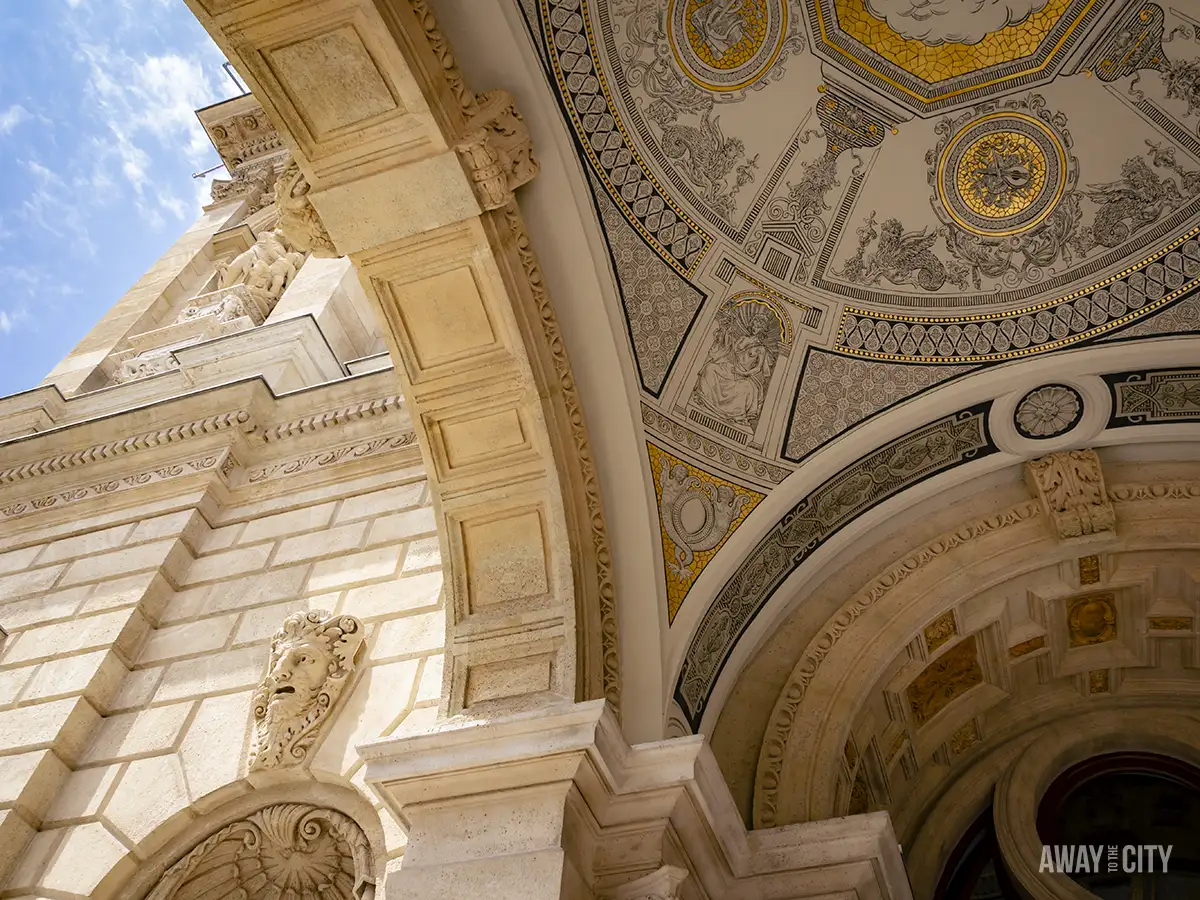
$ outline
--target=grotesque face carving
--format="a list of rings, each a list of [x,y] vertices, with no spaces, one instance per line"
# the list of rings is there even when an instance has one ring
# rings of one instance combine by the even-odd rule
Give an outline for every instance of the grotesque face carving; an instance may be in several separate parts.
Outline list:
[[[363,626],[352,616],[331,617],[322,610],[288,616],[272,641],[269,670],[254,696],[255,741],[250,754],[250,770],[300,765],[328,719],[329,713],[351,676],[355,656],[364,639]]]

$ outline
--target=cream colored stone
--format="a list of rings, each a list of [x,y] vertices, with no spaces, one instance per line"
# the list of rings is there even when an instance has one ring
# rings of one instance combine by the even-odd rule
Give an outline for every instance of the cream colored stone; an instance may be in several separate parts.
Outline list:
[[[187,509],[161,516],[145,519],[138,523],[127,543],[132,544],[147,542],[169,537],[178,537],[194,552],[199,550],[201,543],[206,540],[210,529],[202,514],[193,509]]]
[[[83,896],[89,895],[105,876],[128,877],[136,868],[136,864],[126,848],[102,823],[96,823],[67,827],[64,836],[52,854],[39,881],[39,887],[47,891],[56,891]]]
[[[7,706],[15,703],[23,689],[33,676],[37,669],[36,665],[7,670],[0,672],[0,706]]]
[[[35,545],[0,553],[0,576],[28,569],[38,555],[43,549],[42,545]]]
[[[0,757],[0,806],[18,808],[29,821],[39,821],[56,797],[70,774],[70,769],[50,750],[42,750],[17,755]]]
[[[287,538],[280,542],[273,559],[273,564],[282,565],[346,554],[357,549],[362,545],[368,523],[360,522],[309,534]]]
[[[431,702],[436,701],[441,697],[444,663],[444,658],[442,654],[428,657],[424,660],[415,702]]]
[[[267,663],[266,655],[261,647],[250,646],[241,649],[218,653],[170,664],[155,696],[155,702],[160,702],[199,697],[247,688],[258,683]]]
[[[0,611],[0,623],[11,634],[23,629],[68,618],[74,613],[92,592],[94,586],[88,585],[79,586],[5,604]]]
[[[297,600],[254,609],[242,614],[233,642],[234,647],[252,643],[263,643],[269,640],[284,620],[290,615],[315,609],[328,609],[318,600]]]
[[[414,507],[420,503],[425,480],[412,482],[383,490],[351,497],[343,501],[334,519],[334,524],[340,524],[357,519],[387,514]]]
[[[194,656],[219,650],[225,646],[237,622],[237,616],[231,614],[157,629],[149,634],[138,657],[138,665],[143,666],[178,658]]]
[[[354,588],[347,591],[339,611],[356,616],[365,621],[405,614],[429,606],[436,606],[440,603],[443,575],[440,571],[379,582],[381,583]]]
[[[87,701],[81,698],[73,698],[12,709],[0,713],[0,752],[5,754],[33,750],[52,749],[69,764],[77,758],[99,721],[99,715]]]
[[[142,571],[160,569],[176,577],[186,566],[191,557],[190,551],[174,538],[117,550],[72,562],[62,578],[62,585],[101,581]]]
[[[195,703],[186,702],[115,715],[105,719],[82,757],[82,764],[90,766],[126,760],[176,749],[184,726],[194,709]]]
[[[4,886],[6,891],[16,892],[24,891],[40,900],[45,896],[37,888],[41,876],[67,832],[66,827],[52,830],[36,832],[26,846]]]
[[[236,576],[258,571],[264,568],[271,553],[272,545],[266,544],[253,547],[231,550],[200,558],[191,564],[181,582],[181,586],[190,586],[211,581],[223,580]]]
[[[215,792],[237,779],[244,761],[250,726],[252,691],[210,698],[203,701],[188,728],[180,749],[182,764],[193,799],[199,800]]]
[[[181,817],[190,818],[187,784],[179,758],[175,753],[171,753],[130,762],[124,771],[119,782],[103,807],[103,821],[130,843],[136,845],[146,854],[154,853],[167,838],[166,829],[159,831],[157,840],[149,840],[157,830]]]
[[[92,587],[92,592],[80,608],[79,615],[136,604],[150,621],[155,621],[173,598],[174,592],[169,582],[158,572],[152,571],[99,583]]]
[[[408,545],[401,570],[402,575],[441,567],[441,557],[439,544],[437,538],[427,538],[414,541]]]
[[[432,507],[422,507],[378,518],[373,522],[367,540],[367,547],[381,544],[400,543],[436,534],[437,526]]]
[[[17,863],[36,833],[35,829],[21,813],[13,809],[0,810],[0,877],[11,871]]]
[[[165,667],[162,666],[128,672],[122,680],[119,690],[110,703],[109,714],[127,711],[144,706],[150,702],[165,671]]]
[[[101,650],[89,653],[52,660],[41,664],[21,696],[20,701],[25,704],[81,694],[101,713],[107,712],[128,670],[113,651]]]
[[[124,765],[109,765],[78,770],[70,774],[45,815],[42,828],[51,828],[95,818],[114,787]]]
[[[215,613],[238,609],[244,609],[295,598],[302,594],[306,578],[310,570],[308,565],[274,569],[264,573],[222,583],[212,587],[204,602],[204,613]]]
[[[194,549],[195,555],[200,556],[211,554],[234,547],[239,543],[239,538],[244,528],[244,523],[235,523],[235,524],[207,530]]]
[[[244,545],[325,528],[330,524],[334,513],[335,504],[330,502],[274,515],[257,518],[247,522],[238,542]]]
[[[432,653],[439,650],[444,646],[445,632],[445,614],[439,610],[386,621],[380,625],[373,646],[373,658],[379,660],[391,659],[402,656]]]
[[[9,600],[18,599],[33,594],[49,590],[59,579],[67,567],[64,563],[59,565],[29,570],[0,578],[0,597]]]
[[[31,629],[20,633],[4,650],[2,660],[5,665],[51,658],[96,649],[111,647],[126,656],[139,644],[149,627],[144,618],[137,611],[119,610],[114,612],[79,618],[67,622]]]
[[[346,775],[358,759],[356,748],[358,744],[382,736],[406,714],[411,704],[418,664],[415,659],[383,665],[372,665],[363,672],[345,705],[336,716],[329,732],[322,742],[313,760],[312,766],[337,774]]]
[[[374,550],[361,552],[323,561],[314,564],[307,585],[309,592],[325,592],[389,578],[395,574],[399,560],[401,547],[384,547]]]
[[[94,554],[107,552],[121,546],[135,530],[135,524],[131,523],[106,529],[86,533],[55,542],[46,547],[38,561],[39,565],[47,565]]]

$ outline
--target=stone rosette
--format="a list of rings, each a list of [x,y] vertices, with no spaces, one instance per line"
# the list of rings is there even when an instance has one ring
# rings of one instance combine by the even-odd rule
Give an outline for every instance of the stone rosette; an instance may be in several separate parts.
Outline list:
[[[1085,404],[1080,393],[1072,387],[1061,384],[1048,384],[1028,392],[1018,403],[1014,412],[1014,425],[1020,436],[1034,440],[1044,440],[1062,435],[1074,428],[1082,418]]]

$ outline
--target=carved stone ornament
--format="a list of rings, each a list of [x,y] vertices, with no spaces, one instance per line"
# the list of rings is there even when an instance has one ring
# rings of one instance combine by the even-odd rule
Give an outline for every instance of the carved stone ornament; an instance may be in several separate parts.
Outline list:
[[[171,352],[155,352],[147,354],[136,356],[121,363],[112,376],[112,383],[121,384],[163,373],[179,368],[180,364]]]
[[[1059,538],[1069,538],[1115,530],[1115,512],[1107,496],[1099,457],[1093,450],[1075,450],[1055,453],[1026,462],[1026,473],[1032,488],[1036,490]]]
[[[249,757],[249,771],[296,766],[305,762],[308,752],[328,722],[330,713],[352,674],[356,655],[364,641],[365,634],[361,621],[351,616],[335,616],[320,610],[289,615],[273,638],[268,672],[256,691],[253,700],[254,737]]]
[[[503,208],[513,197],[514,190],[532,180],[541,168],[533,156],[531,140],[527,128],[510,95],[501,89],[477,95],[478,112],[468,120],[466,136],[454,147],[472,181],[478,201],[485,211]]]
[[[707,483],[689,471],[686,465],[662,458],[660,475],[661,489],[660,512],[662,524],[675,545],[675,559],[667,562],[670,568],[680,579],[691,579],[696,573],[690,568],[696,553],[714,549],[727,535],[733,521],[750,498],[736,493],[732,487],[726,484]]]
[[[340,812],[304,804],[280,804],[267,807],[212,834],[166,871],[146,900],[202,900],[237,897],[247,900],[368,900],[374,896],[370,848],[366,836],[354,821]]]
[[[685,881],[689,874],[686,869],[674,866],[664,865],[652,873],[629,882],[602,895],[604,900],[677,900],[681,884]]]
[[[305,259],[304,254],[292,248],[291,243],[282,229],[260,233],[254,244],[230,261],[217,263],[218,281],[217,287],[222,290],[244,285],[252,292],[262,298],[271,307],[277,302],[286,287],[296,276]]]
[[[318,214],[308,197],[311,187],[294,159],[289,158],[275,185],[275,201],[280,227],[295,250],[321,258],[335,258],[340,256]]]

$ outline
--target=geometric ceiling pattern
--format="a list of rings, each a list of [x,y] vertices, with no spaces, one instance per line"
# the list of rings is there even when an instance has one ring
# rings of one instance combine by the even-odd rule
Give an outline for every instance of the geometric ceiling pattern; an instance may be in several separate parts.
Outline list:
[[[936,0],[936,16],[906,0],[518,0],[586,174],[616,276],[653,479],[665,619],[674,622],[691,584],[753,509],[799,466],[850,432],[917,396],[996,365],[1095,344],[1200,331],[1200,23],[1178,8],[1138,0]],[[991,448],[984,409],[963,410],[946,459]],[[667,478],[694,478],[706,500],[690,502],[687,530],[671,520],[673,487]],[[701,698],[695,658],[685,665],[676,696]],[[717,670],[734,635],[706,636]],[[744,560],[728,560],[729,579],[718,596],[733,596]]]

